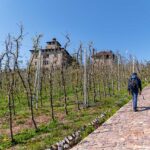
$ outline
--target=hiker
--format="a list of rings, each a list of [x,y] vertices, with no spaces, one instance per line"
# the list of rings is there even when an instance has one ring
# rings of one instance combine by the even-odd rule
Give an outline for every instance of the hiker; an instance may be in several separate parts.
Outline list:
[[[142,87],[140,78],[137,76],[137,73],[132,73],[132,74],[128,82],[128,89],[129,95],[132,94],[132,99],[133,107],[133,111],[136,112],[137,110],[137,98],[139,93],[141,96]]]

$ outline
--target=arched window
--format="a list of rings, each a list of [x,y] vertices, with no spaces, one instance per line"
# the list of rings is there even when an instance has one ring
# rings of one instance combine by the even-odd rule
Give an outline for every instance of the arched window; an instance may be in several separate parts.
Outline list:
[[[106,59],[109,59],[109,55],[106,55]]]

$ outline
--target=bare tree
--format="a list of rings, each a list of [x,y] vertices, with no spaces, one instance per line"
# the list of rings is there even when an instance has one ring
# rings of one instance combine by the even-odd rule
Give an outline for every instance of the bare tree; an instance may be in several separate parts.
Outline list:
[[[32,119],[32,121],[37,132],[37,130],[38,130],[36,122],[34,118],[34,109],[33,104],[34,98],[33,93],[35,94],[33,91],[32,83],[33,85],[32,78],[32,70],[33,72],[32,68],[33,70],[32,66],[32,62],[34,57],[34,54],[30,61],[27,72],[27,77],[28,89],[30,101],[30,108]],[[36,35],[36,36],[33,40],[33,47],[35,52],[37,52],[39,50],[39,46],[40,40],[42,36],[41,33],[40,35]]]
[[[7,39],[5,41],[5,47],[6,51],[3,56],[2,58],[4,58],[6,55],[6,59],[4,60],[5,62],[5,71],[7,86],[7,96],[8,100],[9,116],[9,126],[10,130],[11,140],[12,143],[15,142],[13,134],[13,116],[12,111],[13,109],[15,113],[14,98],[13,96],[12,98],[12,93],[14,90],[14,74],[12,70],[13,67],[14,69],[14,66],[11,66],[11,58],[13,62],[15,59],[12,58],[12,40],[10,34],[9,34]]]
[[[66,115],[68,115],[67,102],[67,97],[66,84],[64,72],[64,63],[62,63],[61,66],[61,77],[63,90],[64,96],[64,106]]]
[[[51,66],[49,73],[49,84],[50,92],[49,90],[50,100],[51,114],[51,116],[54,122],[55,119],[54,114],[53,98],[53,85],[54,87],[53,82],[53,76],[54,68],[52,63]]]

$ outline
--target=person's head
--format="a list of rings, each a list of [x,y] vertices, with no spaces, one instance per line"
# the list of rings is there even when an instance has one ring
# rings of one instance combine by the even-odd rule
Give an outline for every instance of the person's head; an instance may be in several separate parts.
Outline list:
[[[131,74],[137,76],[137,73],[135,72]]]
[[[136,78],[137,77],[137,73],[135,71],[133,74],[132,72],[131,78]]]

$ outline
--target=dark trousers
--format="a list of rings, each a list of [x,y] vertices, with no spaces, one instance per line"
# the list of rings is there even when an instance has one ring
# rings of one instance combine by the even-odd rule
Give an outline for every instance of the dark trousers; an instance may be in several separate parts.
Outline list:
[[[137,104],[138,92],[132,92],[132,98],[133,108],[134,112],[137,108]]]

